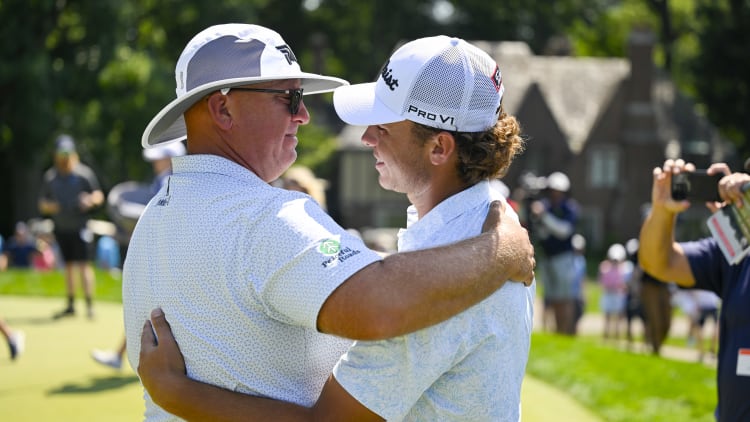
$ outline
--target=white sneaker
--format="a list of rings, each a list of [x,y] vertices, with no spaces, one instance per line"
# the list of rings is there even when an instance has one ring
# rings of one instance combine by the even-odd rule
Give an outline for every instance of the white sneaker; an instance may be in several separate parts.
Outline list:
[[[14,330],[10,335],[8,341],[11,352],[11,359],[14,360],[24,352],[25,348],[25,332],[18,330]]]
[[[116,353],[112,351],[98,350],[96,349],[91,351],[91,355],[94,360],[99,363],[119,370],[122,366],[122,360],[120,356]]]

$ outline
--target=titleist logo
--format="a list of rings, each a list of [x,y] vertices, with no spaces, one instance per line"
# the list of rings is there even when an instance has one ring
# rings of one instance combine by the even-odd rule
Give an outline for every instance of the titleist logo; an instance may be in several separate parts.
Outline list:
[[[398,79],[394,79],[392,72],[392,69],[387,68],[390,62],[391,61],[387,61],[383,67],[381,71],[381,76],[386,85],[388,86],[391,91],[395,91],[395,88],[398,87]]]

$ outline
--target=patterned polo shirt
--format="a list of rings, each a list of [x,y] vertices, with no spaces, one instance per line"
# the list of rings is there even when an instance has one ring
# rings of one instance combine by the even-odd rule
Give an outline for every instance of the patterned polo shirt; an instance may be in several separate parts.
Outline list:
[[[186,362],[188,375],[192,378],[239,392],[278,399],[308,406],[314,404],[335,362],[352,342],[316,332],[317,317],[322,304],[335,289],[357,271],[382,258],[366,248],[361,240],[342,229],[307,195],[272,187],[244,168],[222,157],[207,155],[190,155],[173,158],[173,173],[148,205],[134,230],[123,271],[123,300],[129,362],[137,369],[142,326],[154,307],[163,307]],[[175,418],[155,405],[145,392],[147,420],[171,420]]]
[[[532,327],[535,286],[528,288],[521,283],[508,283],[483,301],[447,321],[407,335],[383,341],[356,341],[333,370],[336,379],[353,397],[388,421],[520,421],[520,398],[522,382],[528,357]],[[428,248],[452,243],[479,234],[491,201],[502,197],[486,182],[482,182],[445,200],[417,221],[415,212],[411,206],[406,229],[399,233],[399,252]],[[518,219],[510,206],[506,206],[506,215]]]

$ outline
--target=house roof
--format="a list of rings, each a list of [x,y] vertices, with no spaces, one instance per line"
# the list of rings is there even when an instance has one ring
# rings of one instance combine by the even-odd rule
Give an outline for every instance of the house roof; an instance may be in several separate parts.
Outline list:
[[[556,121],[567,138],[571,151],[577,153],[581,151],[587,138],[598,118],[612,98],[621,84],[630,75],[630,62],[625,58],[562,57],[558,56],[537,56],[533,54],[527,44],[522,42],[504,42],[472,41],[470,42],[487,52],[496,60],[502,73],[506,90],[503,102],[506,111],[512,114],[517,113],[530,86],[537,83]]]

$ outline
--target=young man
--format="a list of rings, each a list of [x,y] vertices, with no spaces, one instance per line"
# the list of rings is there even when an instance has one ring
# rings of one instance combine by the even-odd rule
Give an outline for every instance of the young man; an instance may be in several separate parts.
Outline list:
[[[310,409],[239,394],[192,381],[186,376],[163,314],[155,313],[154,325],[161,344],[155,348],[151,329],[144,329],[140,372],[144,385],[158,402],[181,417],[216,420],[239,418],[263,420],[322,418],[329,420],[519,420],[521,385],[527,360],[532,323],[534,291],[516,283],[508,283],[484,301],[445,322],[405,335],[382,341],[356,341],[337,364],[317,403]],[[407,226],[399,235],[399,252],[449,244],[478,234],[491,201],[504,199],[490,187],[489,180],[503,174],[522,147],[518,122],[502,111],[501,102],[504,90],[498,66],[486,53],[460,39],[439,36],[414,40],[398,49],[386,63],[377,82],[336,89],[333,102],[341,118],[350,124],[369,125],[361,140],[372,149],[381,187],[406,194],[413,205],[408,209]],[[505,216],[518,220],[509,206]],[[413,282],[405,279],[403,289]]]
[[[712,237],[690,242],[675,242],[674,230],[678,214],[689,208],[690,204],[687,200],[678,201],[671,198],[671,177],[681,172],[695,170],[694,165],[680,160],[666,160],[663,166],[653,170],[652,207],[641,229],[640,238],[639,261],[644,270],[660,280],[670,280],[683,287],[702,289],[714,292],[722,299],[722,306],[719,324],[719,338],[717,382],[718,388],[717,421],[750,421],[750,403],[747,394],[750,389],[750,269],[750,260],[746,257],[735,265],[731,265],[724,257],[716,240]],[[731,173],[726,164],[718,163],[709,167],[708,174],[726,174],[719,182],[718,191],[725,205],[732,204],[745,207],[750,205],[742,200],[750,179],[748,173]],[[710,209],[715,212],[720,203],[707,203]]]

